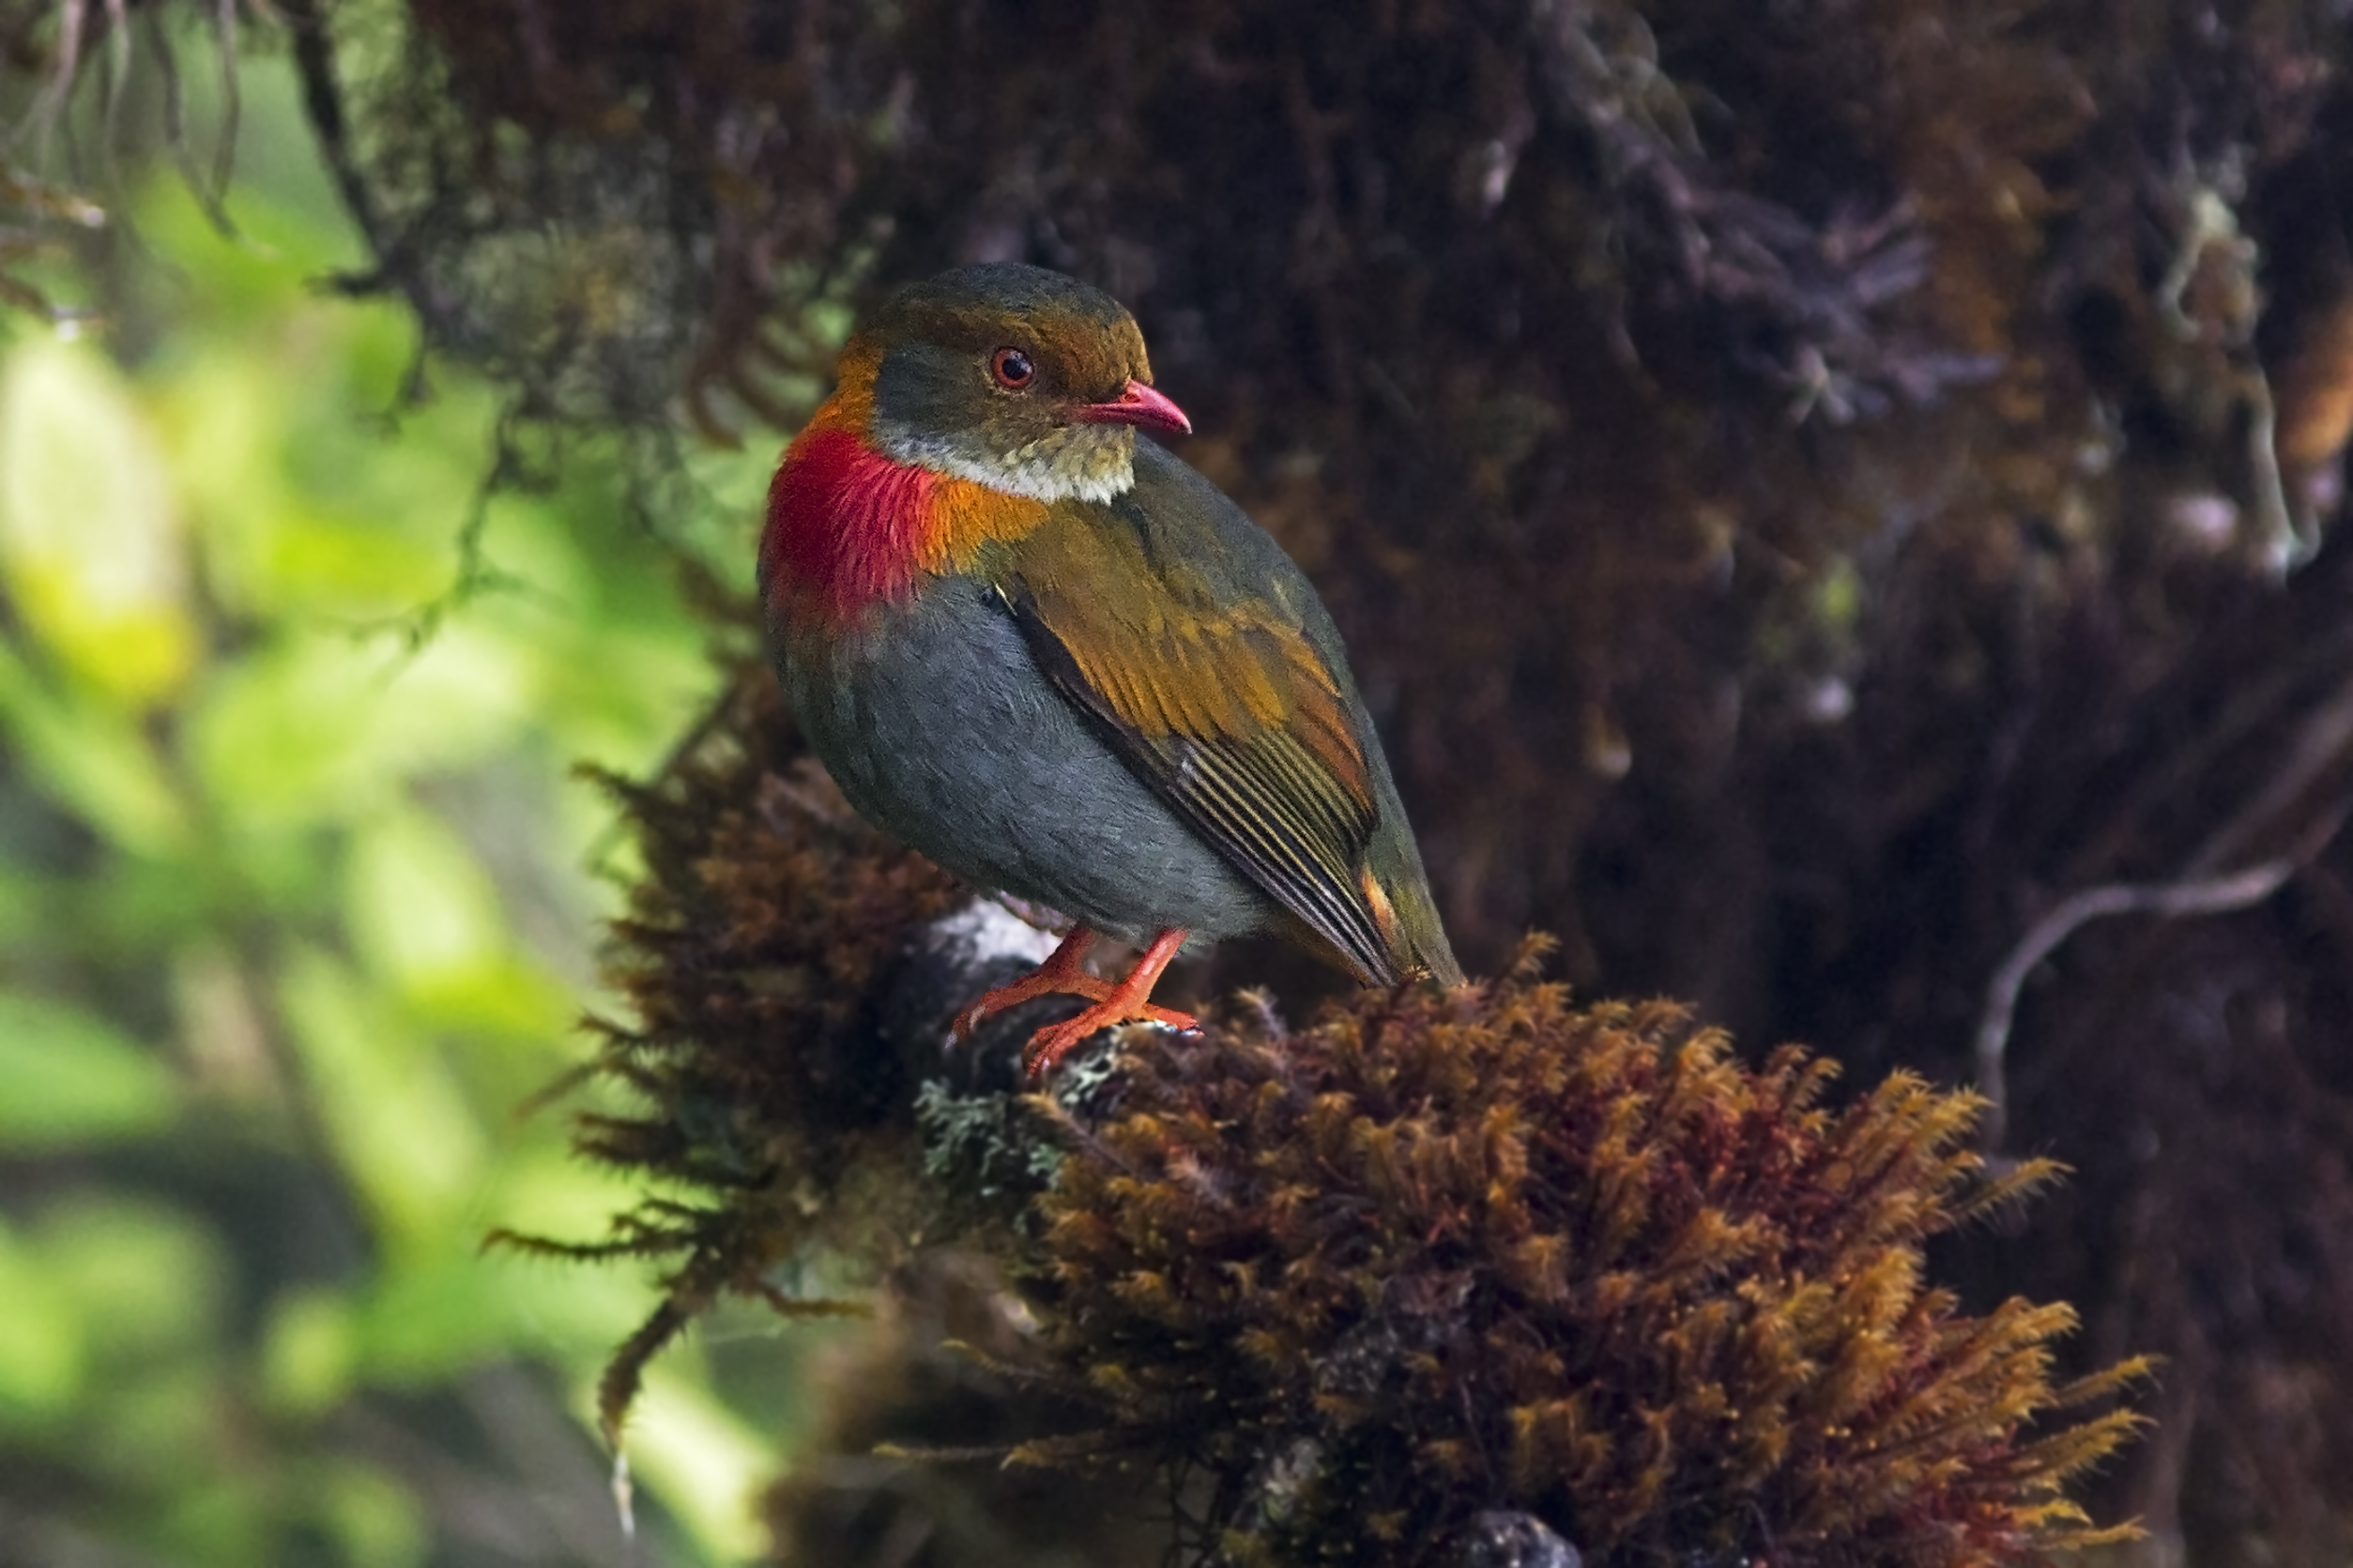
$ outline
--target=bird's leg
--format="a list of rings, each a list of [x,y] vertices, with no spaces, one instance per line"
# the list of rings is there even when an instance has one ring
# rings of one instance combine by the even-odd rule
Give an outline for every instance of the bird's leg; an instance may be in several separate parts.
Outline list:
[[[1095,1004],[1069,1020],[1043,1028],[1033,1036],[1024,1053],[1024,1064],[1032,1082],[1041,1080],[1063,1056],[1097,1031],[1125,1022],[1145,1020],[1180,1029],[1198,1028],[1192,1015],[1151,1005],[1148,998],[1162,973],[1179,951],[1188,933],[1173,927],[1159,933],[1126,977],[1115,985],[1084,976],[1096,989],[1077,992],[1092,997]],[[1053,965],[1071,945],[1066,941],[1039,971]]]
[[[1098,1005],[1070,1022],[1077,1023],[1097,1015],[1122,997],[1132,998],[1118,1018],[1105,1018],[1090,1026],[1088,1033],[1115,1022],[1145,1017],[1181,1029],[1196,1027],[1191,1015],[1141,1004],[1185,936],[1184,931],[1163,932],[1124,982],[1115,983],[1085,972],[1080,964],[1097,934],[1083,925],[1076,925],[1038,967],[1021,979],[988,991],[955,1018],[951,1035],[960,1042],[988,1017],[1040,996],[1064,994],[1079,996]],[[1033,1055],[1038,1048],[1034,1039],[1025,1055]]]
[[[1045,962],[1020,979],[987,991],[956,1016],[951,1027],[952,1038],[963,1043],[985,1019],[1041,995],[1074,994],[1100,1002],[1109,992],[1111,983],[1086,973],[1080,965],[1097,935],[1083,924],[1074,924]]]
[[[1097,981],[1080,967],[1094,940],[1094,931],[1073,925],[1070,932],[1040,966],[1013,982],[987,990],[948,1026],[948,1037],[964,1043],[986,1019],[1036,997],[1085,997],[1086,1001],[1101,1001],[1110,991],[1110,981]]]

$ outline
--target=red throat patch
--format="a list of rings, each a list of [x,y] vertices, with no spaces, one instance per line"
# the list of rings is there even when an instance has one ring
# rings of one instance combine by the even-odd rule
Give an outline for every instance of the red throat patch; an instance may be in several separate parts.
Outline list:
[[[904,598],[937,550],[934,495],[942,478],[918,467],[899,464],[874,450],[849,430],[817,422],[792,443],[772,484],[757,571],[763,601],[810,603],[830,619],[842,620],[866,604]]]
[[[772,607],[787,604],[837,625],[869,604],[904,600],[924,576],[965,570],[986,540],[1017,539],[1036,527],[1048,514],[1044,503],[894,460],[871,448],[857,431],[863,413],[856,398],[837,396],[790,446],[772,485],[759,561],[759,586],[763,601]]]

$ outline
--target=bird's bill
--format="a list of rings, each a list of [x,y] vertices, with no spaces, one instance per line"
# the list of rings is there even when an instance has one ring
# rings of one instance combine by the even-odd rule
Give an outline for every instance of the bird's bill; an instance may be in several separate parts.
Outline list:
[[[1077,418],[1088,422],[1120,423],[1169,432],[1177,434],[1191,434],[1190,420],[1173,401],[1146,385],[1131,379],[1120,398],[1112,402],[1079,406],[1076,411]]]

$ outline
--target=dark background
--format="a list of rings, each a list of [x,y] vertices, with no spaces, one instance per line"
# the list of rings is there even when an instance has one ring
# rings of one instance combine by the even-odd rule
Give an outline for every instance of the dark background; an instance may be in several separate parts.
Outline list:
[[[435,354],[481,376],[501,401],[492,478],[527,493],[595,449],[714,627],[740,625],[746,537],[691,525],[699,441],[771,449],[815,400],[846,322],[892,284],[962,260],[1016,257],[1072,270],[1136,309],[1159,378],[1200,432],[1183,450],[1289,545],[1327,596],[1387,741],[1459,952],[1476,972],[1541,927],[1581,993],[1680,996],[1752,1047],[1804,1039],[1867,1082],[1899,1065],[1969,1083],[1990,982],[2037,922],[2076,893],[2128,889],[2029,972],[2006,1051],[2005,1149],[2055,1155],[2077,1172],[2055,1199],[1937,1260],[1979,1305],[2014,1291],[2078,1304],[2081,1365],[2161,1353],[2154,1432],[2097,1484],[2095,1513],[2145,1518],[2133,1562],[2332,1562],[2353,1550],[2352,886],[2337,829],[2353,789],[2353,555],[2338,525],[2341,453],[2353,415],[2353,253],[2345,242],[2347,16],[2338,3],[1722,3],[1018,4],[1012,1],[282,4],[247,39],[295,68],[306,120],[364,242],[339,287],[405,303]],[[99,60],[100,8],[0,5],[0,43],[25,84],[55,78],[69,13]],[[1275,950],[1238,947],[1191,980],[1202,989],[1267,982],[1298,1007],[1330,981]],[[2226,909],[2217,879],[2259,867],[2267,893]],[[174,37],[191,73],[213,41],[191,19]],[[457,601],[496,582],[464,554]]]

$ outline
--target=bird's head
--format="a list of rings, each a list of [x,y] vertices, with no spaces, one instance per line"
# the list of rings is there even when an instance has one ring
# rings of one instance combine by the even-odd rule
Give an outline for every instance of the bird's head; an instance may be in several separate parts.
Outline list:
[[[866,434],[873,447],[894,461],[1040,501],[1108,499],[1130,488],[1136,428],[1188,434],[1191,424],[1173,402],[1153,389],[1145,344],[1131,313],[1107,295],[1061,274],[1019,264],[995,263],[960,267],[903,290],[879,312],[850,344],[844,364],[872,368],[871,409]]]

